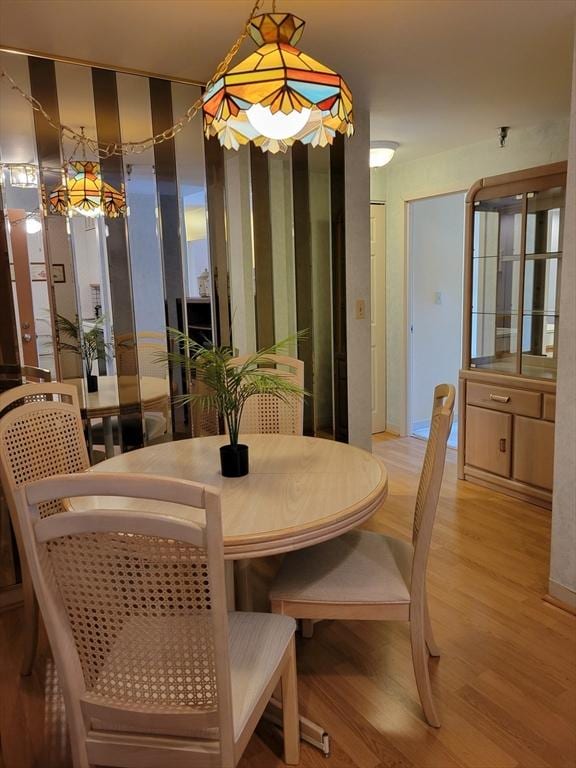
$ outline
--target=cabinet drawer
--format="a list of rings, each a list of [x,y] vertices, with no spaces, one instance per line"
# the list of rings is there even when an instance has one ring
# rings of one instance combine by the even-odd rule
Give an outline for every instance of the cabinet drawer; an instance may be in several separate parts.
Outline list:
[[[493,386],[469,381],[466,388],[466,400],[467,404],[520,415],[540,418],[542,393],[525,391],[512,388]]]
[[[467,405],[466,412],[465,464],[505,477],[510,477],[511,469],[511,452],[512,416],[508,414]]]
[[[547,394],[543,394],[543,418],[549,421],[554,421],[555,419],[556,399],[555,395]]]
[[[514,423],[513,477],[518,481],[542,488],[552,490],[553,484],[554,426],[552,422],[522,417],[516,417]]]

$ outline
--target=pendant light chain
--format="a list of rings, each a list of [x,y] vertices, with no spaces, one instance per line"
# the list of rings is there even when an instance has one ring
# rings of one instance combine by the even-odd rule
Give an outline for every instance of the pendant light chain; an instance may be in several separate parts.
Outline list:
[[[77,143],[76,148],[81,144],[84,150],[87,148],[101,160],[111,157],[141,153],[154,146],[173,139],[198,113],[202,107],[202,97],[198,98],[186,111],[184,115],[173,125],[167,129],[153,136],[139,141],[102,144],[96,139],[86,136],[83,129],[79,133],[70,126],[53,119],[38,100],[24,91],[3,68],[0,72],[0,78],[5,78],[10,84],[12,89],[19,93],[31,106],[33,110],[41,114],[52,128],[58,131],[62,139],[66,138]],[[243,30],[217,68],[215,72],[206,85],[207,89],[226,73],[232,60],[236,55],[247,36],[251,19],[255,16],[265,0],[255,0],[250,16],[246,22]]]

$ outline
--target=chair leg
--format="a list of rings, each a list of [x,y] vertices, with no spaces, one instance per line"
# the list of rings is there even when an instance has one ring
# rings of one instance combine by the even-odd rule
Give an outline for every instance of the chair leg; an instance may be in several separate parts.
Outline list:
[[[22,584],[24,608],[24,624],[23,655],[21,667],[21,675],[28,676],[31,674],[35,660],[38,641],[39,621],[39,614],[38,605],[29,573],[24,567],[22,570]]]
[[[432,727],[440,727],[441,723],[436,710],[433,698],[429,675],[428,664],[428,656],[424,631],[424,611],[422,611],[410,619],[410,633],[414,671],[419,695],[426,720]]]
[[[314,631],[314,621],[311,619],[301,619],[301,623],[300,628],[302,637],[308,639],[313,637]]]
[[[288,659],[281,677],[282,693],[282,709],[284,744],[284,762],[288,765],[298,765],[300,758],[300,729],[298,703],[297,678],[295,640],[292,638],[288,654]]]
[[[427,598],[426,597],[424,607],[424,622],[425,640],[428,652],[433,657],[437,657],[441,656],[439,647],[436,643],[434,637],[431,624]]]

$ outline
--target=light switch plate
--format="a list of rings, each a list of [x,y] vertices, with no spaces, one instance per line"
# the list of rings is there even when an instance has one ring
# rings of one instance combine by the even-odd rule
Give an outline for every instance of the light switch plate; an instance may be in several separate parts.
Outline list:
[[[355,318],[359,320],[365,319],[366,315],[366,305],[364,299],[357,299],[356,302],[355,314]]]

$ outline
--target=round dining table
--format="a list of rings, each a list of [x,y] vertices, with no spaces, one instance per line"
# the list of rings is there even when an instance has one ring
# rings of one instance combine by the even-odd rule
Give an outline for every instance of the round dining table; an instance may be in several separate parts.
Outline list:
[[[306,547],[336,537],[366,521],[386,499],[388,481],[386,469],[379,459],[368,452],[348,444],[320,438],[269,434],[265,435],[242,435],[241,440],[249,446],[250,473],[240,478],[224,478],[220,472],[219,448],[228,442],[227,436],[200,437],[158,444],[118,455],[94,466],[91,471],[143,473],[191,480],[218,488],[221,494],[224,553],[228,560],[272,555]],[[193,520],[202,515],[191,508],[163,505],[161,509]],[[123,500],[122,505],[147,509],[141,500]],[[97,499],[90,502],[109,506],[110,499]],[[150,503],[149,510],[158,510],[158,505]]]
[[[94,466],[90,471],[99,473],[114,472],[142,473],[191,480],[220,489],[224,551],[227,561],[227,587],[229,598],[234,592],[233,560],[243,561],[248,569],[247,558],[260,558],[310,546],[335,537],[358,526],[372,516],[386,498],[388,482],[387,471],[379,459],[368,452],[348,444],[318,437],[271,435],[241,435],[241,441],[249,446],[250,473],[240,478],[224,478],[220,472],[219,448],[228,442],[227,436],[201,437],[159,444],[118,455]],[[202,521],[203,511],[177,505],[122,498],[118,502],[122,507],[181,516],[192,521]],[[330,750],[329,736],[322,726],[300,715],[300,737],[328,755]],[[98,506],[111,508],[111,498],[76,499],[70,502],[74,509]],[[265,713],[267,719],[278,725],[282,723],[281,703],[273,697]],[[252,609],[245,597],[240,600],[244,609]]]

